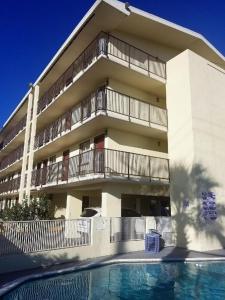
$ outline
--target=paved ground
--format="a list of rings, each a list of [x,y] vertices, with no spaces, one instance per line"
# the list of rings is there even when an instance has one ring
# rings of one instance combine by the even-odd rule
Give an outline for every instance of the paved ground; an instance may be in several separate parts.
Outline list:
[[[56,275],[62,272],[71,272],[81,268],[83,269],[88,267],[102,265],[109,263],[115,263],[116,261],[123,262],[136,262],[141,261],[147,263],[147,262],[166,261],[181,261],[190,260],[188,261],[196,260],[200,261],[201,260],[225,260],[225,249],[215,250],[216,251],[202,252],[191,251],[181,248],[167,247],[162,250],[158,253],[154,254],[148,252],[142,251],[103,257],[93,260],[89,260],[78,262],[72,262],[53,266],[44,268],[45,267],[30,270],[22,271],[0,275],[0,295],[9,289],[18,285],[32,277],[32,279],[36,279],[45,276],[51,276]]]
[[[115,257],[120,258],[125,258],[129,259],[130,258],[138,259],[138,258],[142,259],[149,258],[159,258],[166,261],[167,260],[171,260],[175,259],[184,260],[187,258],[196,258],[200,259],[202,258],[204,259],[209,258],[207,259],[214,258],[225,258],[225,249],[222,249],[213,251],[201,252],[191,251],[181,248],[167,247],[158,253],[154,254],[143,251],[133,252],[132,253],[120,254]]]

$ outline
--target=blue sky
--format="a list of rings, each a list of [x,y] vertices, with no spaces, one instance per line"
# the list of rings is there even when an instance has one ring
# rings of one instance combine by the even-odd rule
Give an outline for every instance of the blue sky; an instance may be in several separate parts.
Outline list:
[[[9,0],[1,2],[0,13],[0,33],[1,41],[0,46],[1,68],[0,93],[0,128],[27,91],[29,82],[34,82],[43,69],[85,13],[94,2],[94,0],[41,0],[37,1],[19,0]],[[196,1],[192,0],[187,1],[177,0],[130,0],[129,3],[134,6],[201,33],[221,52],[225,55],[225,1],[219,0],[200,0]]]

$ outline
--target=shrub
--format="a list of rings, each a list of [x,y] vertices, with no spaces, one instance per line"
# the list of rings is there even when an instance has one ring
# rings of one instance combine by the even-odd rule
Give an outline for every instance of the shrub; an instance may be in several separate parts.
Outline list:
[[[10,208],[6,208],[2,211],[0,211],[0,219],[4,220],[5,221],[20,221],[37,220],[41,220],[52,219],[52,217],[50,207],[50,201],[47,197],[43,196],[39,198],[35,198],[31,199],[28,203],[28,199],[24,199],[21,203],[17,203]]]

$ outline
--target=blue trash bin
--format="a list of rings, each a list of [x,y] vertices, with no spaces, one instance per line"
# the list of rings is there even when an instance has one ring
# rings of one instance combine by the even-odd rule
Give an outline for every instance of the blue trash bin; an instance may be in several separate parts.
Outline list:
[[[159,252],[161,247],[160,246],[160,238],[161,236],[157,231],[153,230],[149,230],[151,231],[145,235],[145,251],[147,251],[153,253],[157,253]]]

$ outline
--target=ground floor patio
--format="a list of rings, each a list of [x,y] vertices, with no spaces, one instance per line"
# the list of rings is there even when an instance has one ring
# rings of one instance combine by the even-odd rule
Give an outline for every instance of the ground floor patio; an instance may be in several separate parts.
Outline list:
[[[122,217],[145,216],[171,216],[169,190],[169,186],[161,184],[132,183],[124,182],[116,183],[118,182],[103,182],[105,183],[92,184],[74,187],[69,185],[65,188],[59,188],[57,189],[49,188],[41,192],[44,194],[51,200],[52,215],[56,218],[63,218],[70,219],[79,218],[86,208],[98,208],[102,217]]]

